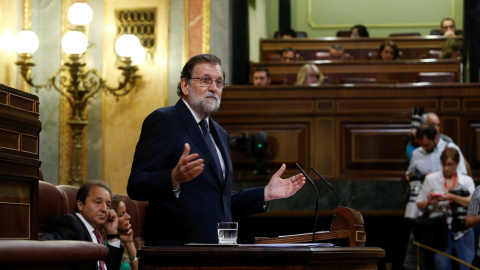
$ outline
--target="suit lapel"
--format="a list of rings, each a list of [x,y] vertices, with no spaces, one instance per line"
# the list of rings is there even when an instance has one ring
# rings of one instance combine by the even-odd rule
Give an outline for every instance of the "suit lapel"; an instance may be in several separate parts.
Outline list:
[[[81,237],[83,240],[93,242],[93,238],[92,240],[90,233],[85,225],[79,217],[75,214],[72,215],[76,218],[76,219],[78,223],[81,227],[83,229],[84,235]]]
[[[204,139],[201,131],[195,119],[188,108],[187,108],[182,99],[177,102],[176,106],[181,117],[181,122],[187,132],[192,140],[197,146],[201,152],[208,161],[210,168],[214,171],[218,181],[223,184],[223,174],[216,169],[215,162],[211,152],[210,151],[207,144]],[[213,136],[216,143],[219,148],[220,148],[215,137],[218,137],[218,135]]]

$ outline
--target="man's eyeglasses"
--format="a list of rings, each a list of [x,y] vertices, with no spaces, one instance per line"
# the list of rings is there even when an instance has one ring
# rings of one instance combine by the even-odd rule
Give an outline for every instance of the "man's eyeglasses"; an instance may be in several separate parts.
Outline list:
[[[203,77],[193,78],[190,79],[194,79],[199,80],[201,86],[205,87],[209,87],[212,83],[214,81],[217,88],[221,89],[224,88],[225,85],[227,85],[227,81],[226,83],[223,78],[218,78],[217,80],[213,80],[213,79],[207,76],[201,76]]]

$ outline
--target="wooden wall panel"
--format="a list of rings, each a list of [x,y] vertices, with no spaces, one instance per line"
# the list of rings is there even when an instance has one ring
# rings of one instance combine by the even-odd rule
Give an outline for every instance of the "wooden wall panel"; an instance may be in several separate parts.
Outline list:
[[[334,176],[335,169],[333,160],[334,161],[336,157],[335,153],[336,137],[334,125],[335,123],[333,118],[316,118],[315,121],[315,132],[313,138],[313,147],[311,150],[313,158],[313,167],[320,173],[325,177],[330,177]]]
[[[480,166],[480,122],[478,119],[477,121],[469,123],[468,128],[469,129],[468,144],[471,147],[469,148],[474,150],[472,155],[470,156],[469,163],[470,161],[472,167],[476,167]]]
[[[38,149],[38,140],[41,127],[38,111],[38,97],[0,84],[0,221],[0,239],[37,239],[38,181],[40,163]]]
[[[314,102],[307,100],[269,100],[268,102],[262,101],[234,101],[236,102],[224,101],[222,100],[221,106],[222,114],[236,114],[241,113],[247,109],[260,115],[268,114],[273,113],[303,114],[315,111],[314,110]]]
[[[337,101],[336,107],[338,112],[348,112],[352,113],[357,112],[370,112],[368,113],[377,112],[381,113],[384,112],[400,112],[411,111],[413,105],[424,108],[426,112],[427,111],[437,111],[439,106],[437,100],[427,99],[392,99],[394,98],[386,99],[373,99],[371,98],[367,100],[363,99],[346,99]]]
[[[14,150],[20,150],[20,133],[13,131],[2,129],[0,129],[0,147],[3,148]]]
[[[286,174],[296,174],[295,162],[299,163],[303,166],[310,166],[310,142],[309,144],[310,123],[292,123],[284,122],[273,125],[269,122],[258,123],[244,123],[234,125],[224,124],[221,126],[228,131],[231,139],[245,135],[250,136],[261,131],[268,133],[268,141],[267,152],[265,159],[272,173],[276,171],[282,163],[286,164],[288,169]],[[253,171],[256,160],[249,152],[231,149],[231,153],[232,161],[234,165],[234,172],[238,173],[237,169],[243,170],[245,174],[250,175]]]
[[[476,111],[480,110],[480,99],[478,99],[472,98],[474,99],[463,100],[463,108],[466,110]]]
[[[424,107],[425,112],[435,112],[440,116],[442,132],[452,137],[472,166],[473,174],[476,181],[480,176],[480,98],[479,83],[448,84],[439,83],[437,84],[389,84],[367,85],[323,85],[318,87],[302,86],[274,85],[261,87],[249,86],[228,86],[223,93],[221,109],[214,115],[214,119],[218,122],[231,134],[240,134],[245,131],[256,132],[262,130],[268,132],[270,145],[273,149],[272,166],[277,166],[284,161],[291,168],[295,161],[308,169],[313,166],[328,179],[337,180],[388,180],[401,181],[408,163],[405,153],[405,135],[410,132],[412,106]],[[232,153],[234,163],[251,166],[254,160],[240,159],[236,153]],[[245,180],[251,179],[245,173],[240,179]],[[291,173],[296,173],[294,165]]]
[[[443,99],[441,103],[441,109],[443,110],[447,110],[456,111],[460,109],[460,100],[458,99]]]
[[[405,156],[405,145],[404,138],[410,126],[405,124],[394,124],[387,122],[382,123],[367,123],[363,124],[345,123],[341,123],[341,136],[342,140],[339,144],[343,146],[340,158],[342,163],[341,174],[349,175],[352,174],[369,174],[374,170],[378,172],[385,171],[396,172],[400,174],[405,170],[407,164]]]
[[[458,117],[443,117],[441,120],[441,132],[451,137],[456,144],[461,145],[462,141],[460,134],[461,129],[460,124],[460,118]]]

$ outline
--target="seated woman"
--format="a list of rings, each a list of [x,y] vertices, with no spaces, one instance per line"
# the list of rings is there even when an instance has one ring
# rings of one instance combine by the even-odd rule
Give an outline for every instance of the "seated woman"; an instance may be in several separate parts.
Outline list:
[[[295,83],[295,85],[320,85],[323,81],[323,75],[320,71],[316,65],[310,64],[304,64],[300,69],[297,75],[297,79]]]
[[[475,189],[475,184],[470,176],[459,174],[456,170],[459,163],[460,157],[459,153],[456,149],[447,147],[442,153],[440,157],[442,165],[442,171],[430,173],[426,176],[416,200],[418,208],[422,211],[430,211],[429,217],[431,218],[447,214],[448,232],[447,245],[443,252],[452,255],[454,252],[458,258],[469,263],[474,259],[475,251],[475,242],[473,230],[467,229],[462,221],[465,219],[466,208],[470,202],[471,196]],[[435,253],[433,257],[435,269],[452,269],[451,263],[451,259],[439,253]],[[465,265],[460,264],[458,269],[463,270],[471,269]],[[459,213],[463,213],[463,217],[459,215]]]
[[[127,211],[125,203],[123,198],[114,195],[112,199],[111,205],[111,209],[115,210],[117,214],[118,218],[118,231],[120,234],[121,245],[125,248],[125,251],[121,263],[120,270],[130,270],[128,269],[137,270],[138,268],[138,260],[136,256],[137,251],[133,241],[133,231],[131,228],[130,220],[131,218]]]
[[[363,37],[369,37],[369,32],[368,32],[366,27],[360,24],[356,25],[354,25],[351,29],[350,33],[350,37],[354,38]]]
[[[440,56],[441,59],[461,59],[463,45],[462,44],[462,40],[459,39],[449,38],[445,43],[442,49]]]
[[[381,44],[377,54],[377,60],[387,61],[388,60],[397,60],[399,57],[399,50],[396,44],[392,41],[386,41],[382,44]]]

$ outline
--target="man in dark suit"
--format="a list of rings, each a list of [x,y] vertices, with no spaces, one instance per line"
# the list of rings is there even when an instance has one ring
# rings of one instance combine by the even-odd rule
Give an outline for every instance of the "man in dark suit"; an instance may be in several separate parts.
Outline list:
[[[107,234],[109,254],[106,262],[98,261],[97,269],[104,270],[115,270],[119,269],[124,249],[120,244],[117,228],[118,224],[118,219],[114,210],[110,209],[111,197],[111,190],[109,186],[100,181],[88,181],[79,188],[76,198],[75,215],[69,214],[64,215],[58,219],[52,227],[51,232],[39,240],[72,240],[85,241],[104,244],[98,229],[103,228]]]
[[[248,215],[265,211],[268,201],[292,196],[304,185],[305,179],[301,174],[285,179],[280,178],[285,169],[285,164],[274,174],[266,187],[248,189],[232,193],[232,165],[229,155],[228,133],[210,117],[219,107],[222,92],[225,84],[225,78],[220,59],[213,55],[207,54],[192,57],[183,68],[177,94],[181,97],[175,106],[157,109],[145,119],[135,153],[127,189],[128,194],[132,199],[150,201],[146,214],[145,245],[183,245],[187,243],[218,243],[217,222],[232,221],[232,215],[237,216]]]

